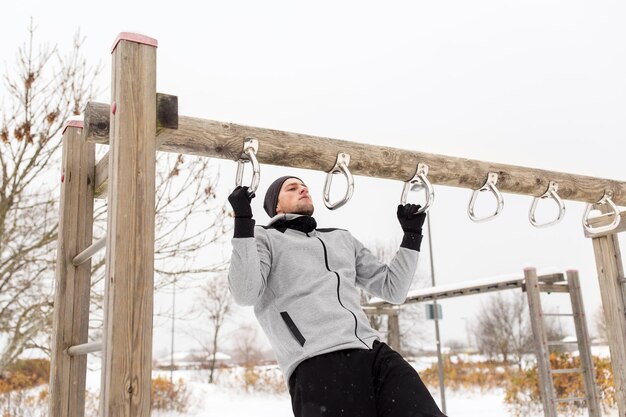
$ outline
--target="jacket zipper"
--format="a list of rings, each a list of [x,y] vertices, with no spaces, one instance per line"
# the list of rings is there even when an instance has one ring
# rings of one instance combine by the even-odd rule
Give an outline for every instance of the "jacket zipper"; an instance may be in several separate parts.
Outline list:
[[[339,291],[340,289],[340,277],[338,273],[330,269],[328,263],[327,249],[323,241],[319,237],[315,237],[321,242],[324,252],[325,263],[326,269],[330,272],[334,273],[337,279],[337,297],[340,305],[346,310],[353,316],[355,323],[354,333],[356,338],[364,344],[368,350],[371,350],[369,346],[358,336],[357,331],[358,321],[356,315],[349,309],[344,306],[341,300]],[[310,237],[308,233],[306,233],[307,237]]]

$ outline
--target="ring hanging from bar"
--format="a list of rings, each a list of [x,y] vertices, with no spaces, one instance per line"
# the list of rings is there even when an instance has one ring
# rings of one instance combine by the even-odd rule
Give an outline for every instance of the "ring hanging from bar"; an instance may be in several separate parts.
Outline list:
[[[426,200],[424,206],[419,209],[416,214],[427,212],[430,208],[434,201],[434,189],[427,177],[429,166],[423,163],[419,163],[417,167],[416,172],[413,178],[405,183],[403,189],[401,197],[401,204],[405,205],[407,201],[409,192],[413,187],[425,188]]]
[[[471,199],[468,208],[468,214],[471,220],[475,222],[482,222],[487,221],[493,219],[498,216],[501,212],[504,206],[504,200],[502,195],[496,186],[498,178],[498,174],[493,172],[488,173],[488,178],[484,185],[479,189],[473,191]],[[478,194],[482,191],[491,191],[496,198],[497,202],[497,207],[495,213],[489,216],[483,218],[479,218],[475,216],[474,211],[474,207]]]
[[[566,208],[564,203],[562,199],[557,194],[558,189],[558,185],[555,181],[550,181],[548,190],[541,196],[534,198],[529,213],[529,220],[532,225],[539,228],[557,224],[562,220],[565,214]],[[557,219],[550,222],[541,224],[537,223],[535,217],[535,213],[539,200],[544,199],[550,197],[555,200],[559,207],[559,213]]]
[[[350,155],[345,153],[338,153],[336,162],[334,166],[327,174],[324,189],[324,203],[328,209],[333,210],[345,205],[352,197],[354,190],[354,179],[348,168],[350,161]],[[347,188],[346,193],[343,199],[335,203],[330,203],[330,192],[332,181],[332,176],[337,173],[343,173],[347,181]]]
[[[588,222],[590,213],[592,208],[592,204],[588,204],[585,211],[583,215],[583,226],[585,230],[589,233],[605,233],[611,231],[615,229],[619,226],[621,218],[619,209],[612,199],[614,193],[610,190],[606,190],[604,196],[596,204],[600,205],[603,204],[608,204],[613,212],[614,218],[611,224],[594,228]]]
[[[239,160],[236,162],[238,163],[236,177],[236,186],[241,186],[243,181],[244,168],[245,162],[251,162],[252,164],[253,174],[250,186],[248,190],[248,196],[252,195],[258,188],[260,180],[260,166],[256,157],[256,153],[258,152],[258,140],[251,138],[246,138],[243,146],[243,150]]]

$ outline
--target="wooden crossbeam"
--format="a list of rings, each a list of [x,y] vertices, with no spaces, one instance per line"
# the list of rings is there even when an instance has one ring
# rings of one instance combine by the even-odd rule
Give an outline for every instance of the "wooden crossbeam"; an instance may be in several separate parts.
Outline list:
[[[245,137],[253,137],[259,140],[258,162],[265,164],[329,172],[333,167],[339,152],[350,153],[351,161],[348,169],[355,175],[403,181],[408,181],[414,176],[418,162],[429,165],[428,179],[434,184],[473,189],[483,187],[489,172],[499,173],[497,185],[501,192],[537,196],[543,195],[547,191],[550,181],[558,182],[558,193],[563,199],[595,203],[603,197],[605,190],[613,190],[615,204],[626,205],[626,182],[502,164],[460,158],[327,138],[264,128],[254,127],[190,117],[179,116],[178,129],[163,129],[157,134],[158,150],[226,159],[235,161],[241,157]],[[108,143],[108,130],[105,126],[110,112],[107,104],[89,103],[85,111],[85,120],[100,120],[85,126],[86,140],[101,143]],[[96,186],[103,188],[106,178],[102,177],[97,178]]]
[[[458,297],[459,296],[498,291],[522,287],[524,284],[524,277],[514,277],[512,278],[501,278],[487,279],[465,282],[458,284],[445,285],[414,290],[409,293],[404,304],[416,303],[435,300]],[[564,281],[564,274],[559,273],[547,274],[539,276],[538,278],[542,286],[547,285],[554,285],[555,283]],[[390,304],[379,298],[375,297],[370,300],[367,307],[376,307],[389,306]]]

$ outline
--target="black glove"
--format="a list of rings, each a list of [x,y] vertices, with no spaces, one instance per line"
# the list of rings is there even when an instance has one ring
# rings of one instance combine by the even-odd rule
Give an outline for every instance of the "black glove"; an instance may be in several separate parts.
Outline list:
[[[426,213],[417,213],[421,206],[412,204],[406,204],[404,205],[398,205],[397,216],[404,233],[403,242],[402,240],[401,247],[403,247],[419,251],[420,249],[422,237],[422,227],[426,217]]]
[[[235,215],[234,230],[234,238],[243,238],[254,237],[254,230],[255,222],[252,218],[251,200],[255,197],[256,194],[248,195],[248,187],[237,186],[229,196],[228,200],[232,207]]]
[[[251,200],[255,197],[254,193],[249,196],[248,193],[248,186],[237,186],[229,196],[228,200],[232,207],[236,218],[252,218]]]

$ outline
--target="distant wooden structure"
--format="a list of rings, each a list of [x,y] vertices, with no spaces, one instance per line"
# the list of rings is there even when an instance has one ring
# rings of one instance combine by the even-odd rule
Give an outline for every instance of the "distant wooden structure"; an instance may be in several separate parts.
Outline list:
[[[593,364],[591,356],[590,341],[577,271],[567,271],[567,278],[561,273],[538,276],[534,268],[527,268],[522,277],[500,278],[487,279],[420,289],[410,292],[404,305],[453,298],[470,295],[520,288],[527,293],[530,319],[535,345],[535,355],[537,359],[540,383],[540,389],[545,417],[557,417],[557,404],[563,402],[575,402],[586,405],[590,417],[601,417],[601,412],[597,387],[595,383]],[[571,342],[547,340],[544,324],[544,317],[557,316],[572,317],[577,337],[576,341],[581,361],[581,367],[572,369],[552,369],[550,363],[550,346],[556,346]],[[585,390],[585,397],[557,398],[554,390],[553,376],[565,373],[578,373],[582,374]],[[544,313],[541,306],[540,292],[551,293],[569,293],[573,313]],[[364,309],[368,315],[388,315],[397,323],[402,306],[392,306],[383,300],[375,297]],[[400,349],[400,334],[396,326],[389,326],[388,338],[390,346]]]
[[[236,161],[242,158],[243,145],[248,137],[254,137],[260,145],[256,154],[259,163],[332,172],[340,154],[349,156],[350,172],[358,175],[406,181],[414,177],[418,163],[429,166],[428,177],[433,184],[475,189],[486,186],[485,179],[496,178],[499,191],[540,197],[556,182],[560,198],[591,203],[605,202],[608,195],[615,204],[626,205],[626,182],[451,157],[188,117],[178,116],[176,97],[156,93],[156,40],[132,33],[121,33],[113,45],[111,100],[109,104],[90,103],[85,110],[83,127],[69,122],[62,137],[64,141],[54,320],[50,385],[50,417],[83,417],[87,353],[103,350],[101,413],[107,417],[146,417],[150,415],[150,402],[153,296],[155,158],[157,150],[206,156]],[[596,228],[586,232],[593,241],[608,329],[620,416],[626,417],[626,330],[624,276],[616,233],[626,229],[626,213],[613,215],[619,224],[604,232],[604,217],[587,221]],[[103,341],[87,343],[90,257],[106,245],[105,327]],[[93,197],[108,199],[108,228],[106,238],[92,243]],[[109,154],[95,163],[94,143],[109,144]],[[348,176],[346,165],[341,168]]]

